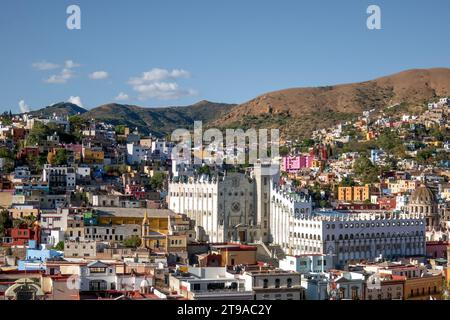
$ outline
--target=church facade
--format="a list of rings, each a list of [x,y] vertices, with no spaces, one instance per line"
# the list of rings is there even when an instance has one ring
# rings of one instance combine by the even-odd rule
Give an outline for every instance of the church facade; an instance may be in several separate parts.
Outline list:
[[[287,230],[278,227],[280,221],[272,218],[278,213],[281,207],[273,205],[278,199],[289,208],[295,208],[292,212],[301,210],[305,212],[311,212],[311,200],[305,197],[286,196],[286,191],[277,186],[279,175],[257,163],[252,173],[228,173],[221,177],[206,178],[178,177],[169,182],[168,199],[169,208],[175,212],[185,214],[196,222],[198,229],[197,233],[205,232],[205,240],[212,242],[245,242],[249,243],[260,242],[269,243],[282,239],[282,234]]]

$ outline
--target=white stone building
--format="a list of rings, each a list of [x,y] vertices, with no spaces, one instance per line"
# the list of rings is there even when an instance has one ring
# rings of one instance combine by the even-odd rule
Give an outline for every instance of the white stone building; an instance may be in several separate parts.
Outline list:
[[[287,222],[289,226],[288,241],[281,244],[283,249],[293,255],[310,254],[329,254],[334,256],[334,264],[343,265],[353,262],[366,261],[372,261],[377,258],[382,257],[390,258],[425,255],[425,217],[419,214],[367,213],[349,213],[321,212],[306,216],[289,216]]]
[[[235,173],[231,173],[223,177],[208,179],[206,177],[198,178],[189,178],[182,182],[178,180],[171,181],[169,185],[168,198],[169,208],[175,212],[185,214],[190,218],[195,220],[197,226],[203,228],[210,242],[222,242],[239,240],[245,242],[252,242],[258,239],[259,236],[256,224],[256,214],[254,181],[244,174]]]
[[[287,241],[288,233],[287,217],[282,212],[301,214],[310,214],[312,209],[310,197],[301,196],[286,188],[282,188],[273,182],[279,180],[279,168],[266,165],[256,164],[252,174],[236,173],[227,173],[223,176],[210,178],[205,176],[198,178],[183,176],[175,177],[169,184],[168,201],[170,209],[177,213],[182,213],[195,220],[197,226],[203,228],[210,242],[238,241],[243,242],[259,242],[279,244]]]

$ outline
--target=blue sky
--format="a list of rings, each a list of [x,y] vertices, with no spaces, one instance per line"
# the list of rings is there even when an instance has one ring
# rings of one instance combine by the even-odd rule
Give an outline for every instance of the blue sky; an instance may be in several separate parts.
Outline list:
[[[0,111],[9,110],[19,112],[19,100],[24,108],[36,109],[60,101],[80,101],[88,109],[105,103],[116,102],[149,106],[185,105],[204,99],[221,102],[240,103],[266,92],[292,87],[326,85],[367,80],[411,68],[450,67],[449,15],[450,4],[448,0],[411,1],[407,0],[384,1],[346,0],[278,0],[178,0],[116,1],[96,0],[82,1],[48,0],[44,1],[2,0],[0,6]],[[380,5],[382,15],[382,30],[368,30],[366,26],[367,8],[371,4]],[[67,30],[66,25],[66,7],[75,3],[81,7],[81,30]]]

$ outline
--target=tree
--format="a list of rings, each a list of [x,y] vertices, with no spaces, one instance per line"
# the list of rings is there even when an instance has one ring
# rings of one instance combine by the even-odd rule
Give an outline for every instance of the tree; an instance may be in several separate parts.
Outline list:
[[[356,160],[354,164],[353,169],[355,173],[363,183],[373,183],[378,181],[379,169],[374,165],[372,163],[367,157],[363,156],[361,156]]]
[[[6,233],[6,229],[13,227],[13,221],[10,215],[8,210],[5,209],[0,212],[0,236],[3,237],[4,237]]]
[[[398,135],[394,132],[390,130],[385,130],[385,131],[381,133],[377,140],[377,143],[383,150],[391,152],[400,145],[402,145],[403,141],[399,139]]]
[[[82,128],[82,126],[87,122],[79,115],[74,115],[69,117],[69,122],[72,129],[78,129]]]
[[[210,175],[211,173],[210,166],[206,165],[203,166],[197,169],[197,173],[200,175]]]
[[[331,206],[330,202],[324,199],[321,199],[319,202],[319,206],[322,208],[330,208]]]
[[[341,182],[340,185],[342,187],[352,187],[356,185],[356,184],[352,179],[348,177],[344,177]]]
[[[55,160],[55,164],[58,165],[66,165],[68,160],[68,151],[65,149],[59,149],[56,151]]]
[[[155,172],[150,180],[150,188],[153,190],[161,190],[163,187],[165,179],[165,175],[161,172]]]
[[[35,172],[39,172],[41,168],[40,169],[40,164],[39,157],[37,157],[30,153],[29,152],[26,156],[25,163]]]
[[[35,122],[26,139],[26,145],[31,146],[38,144],[41,140],[45,140],[48,135],[50,134],[50,130],[47,126],[40,122]]]
[[[59,149],[55,151],[57,152],[49,152],[47,158],[48,163],[52,164],[53,165],[67,165],[68,157],[68,151],[65,149]]]
[[[430,147],[428,147],[417,152],[417,161],[422,164],[425,164],[429,162],[432,158],[434,153],[434,149]]]
[[[11,159],[13,159],[13,155],[10,149],[6,148],[7,147],[3,147],[1,148],[0,149],[0,158]]]
[[[63,251],[64,249],[64,243],[63,241],[59,241],[53,248],[55,250],[59,251]]]
[[[125,132],[125,128],[128,126],[124,125],[118,125],[114,127],[116,134],[121,135],[123,135]]]
[[[286,146],[281,146],[279,150],[280,157],[281,156],[285,156],[289,155],[289,148]]]
[[[141,244],[141,240],[139,236],[134,235],[134,236],[129,237],[124,240],[123,241],[123,245],[127,247],[134,248],[136,248],[140,246]]]

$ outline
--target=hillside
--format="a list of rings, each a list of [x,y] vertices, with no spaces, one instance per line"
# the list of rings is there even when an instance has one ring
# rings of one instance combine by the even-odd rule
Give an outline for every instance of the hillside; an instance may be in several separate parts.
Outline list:
[[[41,116],[46,117],[54,115],[54,114],[58,116],[70,116],[78,114],[83,114],[87,112],[87,110],[76,105],[71,103],[65,102],[61,102],[39,109],[28,113],[34,116]]]
[[[407,71],[365,82],[332,86],[311,88],[295,88],[267,93],[233,108],[227,115],[216,120],[211,125],[221,127],[253,127],[280,128],[282,135],[306,136],[316,129],[328,127],[342,120],[352,119],[357,115],[361,115],[362,111],[373,109],[380,110],[386,106],[404,102],[412,108],[422,105],[426,101],[436,97],[450,94],[450,69],[442,68],[434,69],[416,69]]]
[[[32,112],[35,115],[68,115],[81,114],[84,119],[94,119],[116,125],[126,125],[132,128],[137,127],[141,132],[162,136],[169,134],[176,128],[192,128],[195,120],[202,120],[205,127],[225,128],[229,127],[250,128],[279,128],[282,136],[308,137],[313,130],[329,127],[339,122],[353,119],[364,111],[372,109],[382,111],[385,107],[399,103],[403,103],[407,110],[414,111],[421,109],[425,101],[441,96],[450,95],[450,69],[442,68],[433,69],[415,69],[365,82],[322,87],[292,88],[263,94],[245,103],[238,105],[201,101],[193,105],[182,107],[147,108],[133,105],[107,104],[97,107],[88,111],[70,103],[60,103]]]
[[[116,125],[126,125],[133,129],[136,127],[142,132],[147,134],[151,133],[158,136],[169,134],[174,130],[178,128],[192,128],[194,121],[203,121],[205,124],[220,118],[229,112],[235,105],[219,103],[215,103],[207,101],[201,101],[193,105],[182,107],[147,108],[131,105],[113,104],[108,104],[97,107],[82,115],[84,119],[94,119]]]

